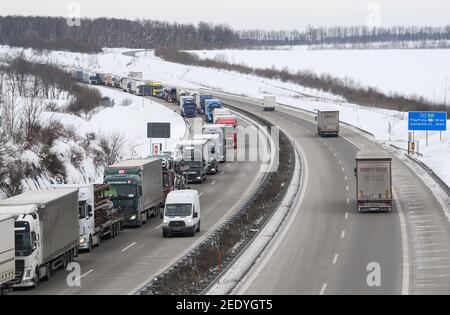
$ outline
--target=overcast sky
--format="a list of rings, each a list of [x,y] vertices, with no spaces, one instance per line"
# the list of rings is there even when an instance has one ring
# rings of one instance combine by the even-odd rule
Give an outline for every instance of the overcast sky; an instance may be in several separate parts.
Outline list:
[[[423,25],[440,26],[450,24],[450,0],[380,0],[376,1],[368,0],[131,0],[127,1],[119,0],[1,0],[0,15],[38,15],[67,16],[76,12],[78,5],[82,17],[112,17],[134,19],[144,18],[170,21],[196,23],[203,21],[228,24],[234,28],[245,29],[253,28],[270,29],[298,29],[303,30],[307,24],[315,26],[350,25],[359,25],[371,23],[382,26],[403,25]],[[68,7],[73,1],[76,6]]]

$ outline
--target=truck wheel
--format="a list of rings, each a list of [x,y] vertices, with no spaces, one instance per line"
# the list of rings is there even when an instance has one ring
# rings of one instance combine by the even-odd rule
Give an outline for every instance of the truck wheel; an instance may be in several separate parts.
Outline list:
[[[93,248],[93,239],[91,235],[89,237],[89,243],[88,252],[91,252]]]
[[[201,229],[200,228],[201,223],[200,220],[196,231],[196,232],[200,232]]]
[[[33,280],[33,288],[37,288],[39,284],[39,279],[40,281],[39,275],[38,268],[36,268],[35,273]]]
[[[46,281],[50,281],[51,277],[51,272],[52,272],[50,263],[49,262],[46,266],[46,275],[44,279]]]
[[[167,238],[168,237],[168,233],[164,232],[163,233],[163,238]]]

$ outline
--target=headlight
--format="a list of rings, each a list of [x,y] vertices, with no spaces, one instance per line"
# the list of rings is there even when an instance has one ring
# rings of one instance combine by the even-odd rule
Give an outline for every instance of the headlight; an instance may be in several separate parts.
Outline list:
[[[186,223],[189,225],[191,225],[193,223],[193,219],[189,219],[185,221],[187,222]]]
[[[196,178],[200,180],[202,178],[199,176]]]
[[[26,270],[24,277],[24,279],[29,279],[31,276],[31,269],[27,269],[29,270]]]
[[[131,216],[130,220],[135,220],[136,219],[136,215],[132,215],[134,216]]]
[[[164,218],[163,222],[164,224],[168,224],[169,223],[169,219],[165,218]]]
[[[84,245],[86,243],[86,239],[84,238],[80,238],[79,244],[82,245]]]

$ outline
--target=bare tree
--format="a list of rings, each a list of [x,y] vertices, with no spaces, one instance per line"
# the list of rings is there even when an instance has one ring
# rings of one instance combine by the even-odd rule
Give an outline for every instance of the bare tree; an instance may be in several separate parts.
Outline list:
[[[108,136],[100,135],[99,140],[99,146],[101,150],[102,154],[102,158],[104,165],[110,165],[114,164],[118,162],[122,159],[122,154],[123,148],[125,141],[124,137],[118,133],[114,133]]]
[[[42,112],[43,108],[43,104],[42,99],[33,97],[28,97],[30,98],[25,99],[22,109],[21,121],[22,129],[23,130],[26,143],[26,147],[29,149],[33,145],[35,136],[35,132],[40,122],[40,116]]]

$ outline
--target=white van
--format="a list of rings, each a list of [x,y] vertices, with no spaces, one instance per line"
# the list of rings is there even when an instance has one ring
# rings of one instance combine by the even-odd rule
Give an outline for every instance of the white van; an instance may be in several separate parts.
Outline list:
[[[173,234],[187,234],[191,236],[195,236],[195,232],[200,232],[201,216],[201,211],[198,191],[194,190],[179,190],[170,192],[167,196],[164,210],[163,233],[163,238]]]

